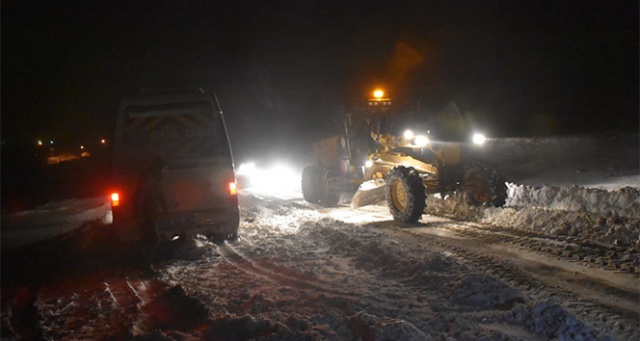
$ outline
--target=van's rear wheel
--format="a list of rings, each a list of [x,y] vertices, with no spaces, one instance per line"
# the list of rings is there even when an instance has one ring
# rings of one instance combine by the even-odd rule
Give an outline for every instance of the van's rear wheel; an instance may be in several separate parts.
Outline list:
[[[386,191],[387,203],[394,220],[403,223],[416,223],[421,217],[426,205],[426,196],[423,183],[418,174],[413,168],[399,166],[392,169],[387,176],[387,184]]]

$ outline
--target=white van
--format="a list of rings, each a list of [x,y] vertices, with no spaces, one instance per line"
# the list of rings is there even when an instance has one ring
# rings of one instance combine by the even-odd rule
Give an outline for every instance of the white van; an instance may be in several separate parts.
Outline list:
[[[112,142],[112,173],[110,193],[115,233],[123,240],[135,240],[140,238],[140,229],[134,218],[133,201],[140,176],[155,159],[163,159],[167,165],[161,184],[166,200],[166,212],[158,215],[156,227],[160,235],[169,240],[177,236],[192,236],[197,234],[232,239],[236,238],[239,222],[239,212],[232,152],[222,113],[217,98],[199,89],[194,91],[162,93],[158,92],[148,92],[134,97],[121,99]]]

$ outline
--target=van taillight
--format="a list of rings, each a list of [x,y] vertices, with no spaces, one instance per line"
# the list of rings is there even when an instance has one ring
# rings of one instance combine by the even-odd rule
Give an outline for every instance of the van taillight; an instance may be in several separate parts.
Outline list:
[[[116,207],[120,205],[120,202],[119,193],[115,192],[111,194],[111,203],[112,207]]]
[[[230,195],[237,195],[237,185],[235,181],[231,181],[233,182],[229,182],[229,191]]]

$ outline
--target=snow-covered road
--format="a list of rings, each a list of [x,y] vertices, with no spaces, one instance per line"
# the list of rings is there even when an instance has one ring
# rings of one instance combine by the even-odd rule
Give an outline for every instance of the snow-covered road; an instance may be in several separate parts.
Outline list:
[[[202,238],[178,245],[158,265],[160,275],[148,278],[110,258],[120,250],[104,247],[97,254],[108,219],[95,216],[78,233],[25,252],[3,253],[2,338],[89,339],[264,340],[638,340],[640,331],[640,193],[637,186],[625,187],[627,179],[638,176],[621,171],[615,176],[607,175],[607,186],[567,186],[554,181],[544,185],[521,178],[518,183],[509,183],[509,199],[506,207],[480,209],[468,206],[459,198],[428,197],[427,212],[416,225],[395,224],[385,205],[322,208],[305,203],[299,193],[286,196],[272,196],[260,191],[240,191],[241,222],[238,241],[216,244]],[[22,214],[24,220],[40,211]],[[49,215],[59,206],[49,204]],[[18,277],[6,279],[7,272]],[[593,184],[603,184],[592,176]],[[614,186],[615,179],[626,179]]]
[[[190,338],[220,340],[251,339],[286,340],[296,339],[429,340],[485,340],[604,339],[629,340],[638,339],[639,294],[637,252],[634,248],[615,248],[577,238],[490,225],[481,221],[462,221],[428,214],[416,225],[400,226],[393,222],[385,206],[369,206],[354,210],[346,206],[319,209],[299,199],[285,199],[241,193],[242,218],[240,236],[236,242],[215,244],[201,238],[180,247],[177,258],[163,261],[159,278],[147,279],[120,270],[78,271],[68,278],[39,288],[33,299],[38,318],[32,321],[44,336],[55,339],[150,336],[172,339]],[[13,307],[2,305],[7,326],[15,319]]]

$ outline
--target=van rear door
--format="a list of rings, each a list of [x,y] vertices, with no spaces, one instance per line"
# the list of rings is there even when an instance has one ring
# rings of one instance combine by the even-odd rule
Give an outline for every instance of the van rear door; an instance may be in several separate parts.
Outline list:
[[[169,210],[157,220],[159,232],[168,235],[181,234],[236,235],[238,223],[238,207],[231,149],[223,118],[215,100],[204,93],[148,95],[121,100],[114,134],[112,164],[112,173],[115,186],[120,193],[119,204],[114,210],[114,223],[133,220],[132,201],[140,175],[156,156],[168,162],[168,169],[164,175],[162,184]]]

